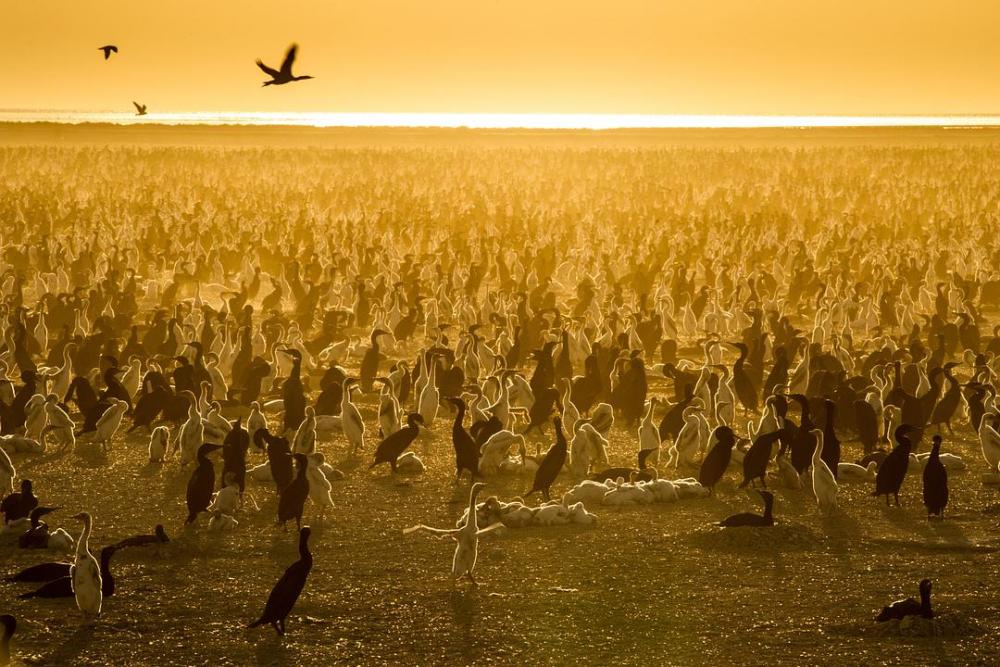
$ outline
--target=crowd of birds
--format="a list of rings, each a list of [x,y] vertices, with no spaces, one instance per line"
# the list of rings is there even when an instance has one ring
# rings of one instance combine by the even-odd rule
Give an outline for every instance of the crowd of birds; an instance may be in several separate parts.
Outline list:
[[[81,612],[93,620],[115,588],[108,563],[119,549],[169,543],[163,526],[91,553],[92,514],[73,507],[80,535],[49,528],[43,519],[57,509],[14,466],[42,453],[97,448],[114,458],[117,443],[148,446],[149,460],[187,476],[186,507],[172,508],[178,530],[238,531],[238,515],[257,503],[282,528],[294,521],[300,550],[251,626],[271,625],[280,635],[311,571],[307,510],[315,526],[334,510],[333,483],[344,476],[322,451],[333,438],[347,443],[348,454],[392,475],[424,468],[411,446],[426,432],[452,443],[455,484],[470,484],[467,514],[457,528],[408,527],[456,540],[451,579],[474,581],[478,539],[504,522],[481,525],[479,494],[506,470],[526,476],[519,504],[540,493],[547,507],[565,508],[554,491],[582,489],[641,497],[695,486],[704,495],[758,486],[764,512],[729,515],[719,529],[766,529],[779,521],[770,487],[786,486],[828,518],[846,512],[839,491],[845,483],[868,484],[875,503],[922,503],[929,518],[947,520],[949,469],[976,468],[986,484],[1000,483],[997,390],[1000,326],[989,330],[987,314],[1000,309],[1000,245],[990,210],[999,196],[995,174],[960,151],[938,155],[835,149],[723,153],[411,150],[288,153],[278,150],[117,149],[92,160],[86,148],[4,149],[0,223],[6,244],[0,254],[0,480],[4,531],[21,547],[73,549],[72,562],[45,562],[8,578],[43,585],[22,598],[72,596]],[[922,582],[922,599],[888,606],[879,619],[930,614],[930,582]],[[612,426],[636,444],[630,460],[609,461],[607,439]],[[937,177],[943,167],[984,194],[974,202]],[[980,441],[977,453],[952,445],[955,430],[967,429]],[[359,410],[359,394],[377,402],[375,414]],[[17,623],[5,615],[4,651]],[[274,490],[253,499],[248,481]],[[86,163],[87,179],[65,178]]]
[[[305,75],[295,76],[291,70],[297,54],[297,45],[292,44],[288,49],[279,69],[275,69],[268,66],[259,59],[256,61],[257,67],[271,78],[263,83],[262,86],[283,85],[294,82],[313,79],[313,76]],[[112,44],[106,44],[96,49],[103,53],[104,60],[108,61],[113,54],[119,54],[119,46]],[[146,116],[148,112],[148,105],[132,101],[137,116]]]

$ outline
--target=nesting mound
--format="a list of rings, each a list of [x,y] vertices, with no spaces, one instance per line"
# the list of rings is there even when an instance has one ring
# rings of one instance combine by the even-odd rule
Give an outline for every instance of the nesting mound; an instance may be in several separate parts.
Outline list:
[[[805,525],[789,522],[780,522],[771,527],[761,528],[744,527],[726,528],[715,526],[708,526],[695,531],[689,535],[690,542],[697,548],[716,551],[757,552],[806,551],[814,548],[820,544],[821,539],[814,531]]]
[[[962,638],[981,635],[984,631],[977,621],[959,613],[942,613],[929,620],[918,616],[909,616],[899,620],[892,620],[882,623],[870,621],[861,621],[830,627],[831,633],[859,637],[900,637],[919,638],[923,637]]]

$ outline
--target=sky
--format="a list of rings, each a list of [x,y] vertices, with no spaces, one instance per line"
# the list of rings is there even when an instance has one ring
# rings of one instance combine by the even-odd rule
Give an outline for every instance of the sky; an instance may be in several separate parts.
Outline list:
[[[0,109],[130,110],[133,98],[158,111],[548,113],[863,115],[1000,113],[1000,3],[987,0],[847,0],[820,2],[805,0],[447,0],[166,0],[156,3],[133,0],[30,0],[4,0],[0,25],[0,61],[6,63]],[[256,57],[277,68],[292,41],[300,45],[295,73],[314,75],[314,80],[277,87],[260,87],[266,77],[253,65]],[[121,51],[106,63],[97,46],[116,43]]]

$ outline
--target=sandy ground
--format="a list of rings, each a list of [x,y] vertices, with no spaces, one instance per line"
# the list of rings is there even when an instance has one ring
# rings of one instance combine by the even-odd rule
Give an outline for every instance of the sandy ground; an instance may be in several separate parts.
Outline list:
[[[5,607],[20,619],[16,650],[34,664],[123,665],[158,664],[566,664],[572,662],[638,664],[1000,664],[999,492],[979,482],[985,466],[969,428],[946,440],[946,450],[964,455],[971,467],[951,474],[952,500],[946,521],[927,522],[921,502],[919,474],[907,477],[900,509],[888,509],[862,486],[842,487],[843,515],[825,520],[804,492],[780,490],[775,503],[779,526],[766,532],[724,531],[711,525],[729,513],[757,509],[756,493],[735,489],[733,470],[712,498],[636,508],[595,508],[599,525],[518,529],[482,541],[478,571],[480,587],[450,584],[451,541],[400,532],[416,522],[451,527],[467,500],[467,483],[454,486],[448,414],[444,412],[414,447],[429,469],[399,485],[385,470],[366,470],[376,440],[369,431],[364,459],[350,459],[343,439],[320,446],[349,477],[334,484],[335,512],[313,532],[314,569],[282,641],[269,629],[247,630],[277,577],[296,557],[294,531],[283,532],[272,524],[275,500],[270,486],[249,487],[263,509],[243,511],[236,533],[220,536],[182,527],[187,472],[171,461],[160,467],[145,464],[145,436],[117,437],[107,458],[92,445],[79,444],[77,452],[14,460],[21,474],[34,480],[42,503],[66,507],[51,516],[50,525],[77,529],[68,516],[82,508],[96,517],[92,549],[164,523],[173,541],[162,548],[122,551],[111,563],[118,587],[97,624],[87,626],[70,601],[20,601],[14,597],[29,586],[4,583]],[[921,577],[933,578],[937,611],[968,620],[966,629],[952,637],[919,639],[884,636],[870,619],[881,605],[904,594],[914,596]],[[24,551],[3,547],[4,573],[57,557],[53,552]],[[630,461],[636,437],[616,425],[612,434],[612,464]],[[508,499],[528,489],[528,478],[502,477],[491,481],[487,491]],[[374,420],[373,397],[366,397],[362,408],[370,430]],[[558,494],[570,487],[566,475],[557,482]],[[854,443],[845,447],[845,459],[858,453]]]

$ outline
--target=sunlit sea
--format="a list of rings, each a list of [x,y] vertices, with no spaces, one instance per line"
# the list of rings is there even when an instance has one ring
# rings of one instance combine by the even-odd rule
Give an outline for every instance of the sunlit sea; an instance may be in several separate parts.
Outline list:
[[[584,130],[655,128],[774,128],[797,127],[948,127],[963,128],[1000,126],[1000,116],[985,115],[947,116],[818,116],[760,115],[687,115],[597,114],[409,113],[247,112],[151,112],[142,117],[127,111],[90,112],[35,110],[0,110],[0,122],[43,122],[73,124],[87,123],[189,125],[215,125],[334,127],[381,127],[506,128]]]

